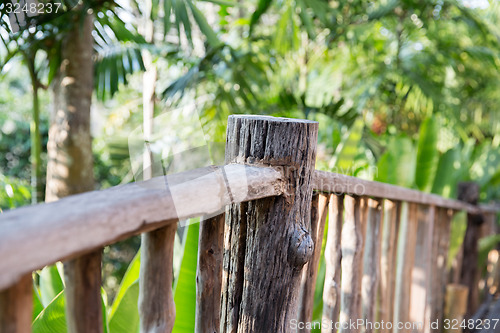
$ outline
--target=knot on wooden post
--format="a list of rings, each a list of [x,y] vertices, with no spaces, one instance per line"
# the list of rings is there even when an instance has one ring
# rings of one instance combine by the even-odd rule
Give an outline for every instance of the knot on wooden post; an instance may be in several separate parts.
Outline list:
[[[290,241],[288,251],[289,256],[288,257],[289,263],[297,268],[297,269],[301,269],[312,257],[314,250],[314,243],[312,238],[310,234],[304,227],[301,226],[293,231]]]

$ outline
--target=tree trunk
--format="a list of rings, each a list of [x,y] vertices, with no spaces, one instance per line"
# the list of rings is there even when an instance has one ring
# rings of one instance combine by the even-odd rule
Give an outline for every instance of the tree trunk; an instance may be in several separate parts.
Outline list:
[[[62,59],[60,71],[53,84],[54,107],[51,117],[48,146],[47,144],[48,155],[46,201],[54,201],[65,196],[93,190],[94,186],[93,179],[93,165],[90,130],[90,109],[93,86],[93,65],[92,61],[93,43],[91,32],[93,22],[91,16],[86,16],[82,24],[77,16],[72,23],[74,27],[65,37],[61,51]]]
[[[90,128],[90,110],[93,87],[93,40],[92,35],[93,17],[83,12],[79,15],[74,15],[71,28],[64,36],[61,53],[62,59],[58,74],[53,83],[54,106],[49,130],[46,201],[54,201],[65,196],[93,190],[94,186],[93,171],[93,163]],[[66,308],[68,327],[68,331],[72,333],[89,332],[102,332],[102,315],[100,291],[101,281],[101,254],[98,250],[79,258],[65,263],[66,295]]]

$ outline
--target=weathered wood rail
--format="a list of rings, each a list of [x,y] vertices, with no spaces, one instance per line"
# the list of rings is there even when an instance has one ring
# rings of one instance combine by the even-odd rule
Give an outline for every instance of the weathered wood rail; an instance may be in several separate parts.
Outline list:
[[[321,332],[438,332],[443,328],[431,329],[428,323],[443,317],[446,286],[450,223],[453,213],[463,210],[471,216],[496,214],[497,208],[480,206],[408,189],[337,174],[314,170],[318,124],[310,121],[256,116],[230,116],[228,123],[225,166],[211,167],[68,197],[52,203],[37,205],[5,212],[0,219],[0,332],[30,332],[32,314],[31,272],[56,262],[81,258],[86,271],[72,270],[70,278],[78,304],[67,303],[67,312],[75,323],[69,322],[71,332],[102,332],[100,293],[100,251],[105,246],[134,235],[148,233],[143,237],[139,305],[142,332],[171,332],[175,318],[175,306],[172,293],[172,268],[173,242],[177,221],[203,215],[198,254],[196,332],[310,332],[314,293],[324,238],[325,278]],[[423,326],[397,327],[398,323],[421,322]],[[381,321],[395,323],[390,327],[373,327]],[[354,326],[345,324],[359,319],[366,320]]]

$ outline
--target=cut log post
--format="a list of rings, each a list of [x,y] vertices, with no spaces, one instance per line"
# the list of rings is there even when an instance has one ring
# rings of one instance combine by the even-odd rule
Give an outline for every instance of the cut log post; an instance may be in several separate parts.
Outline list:
[[[411,282],[412,270],[415,253],[417,225],[417,204],[403,202],[401,212],[401,233],[398,244],[397,264],[396,273],[396,284],[394,312],[394,323],[405,323],[409,322],[409,316],[411,292]],[[394,328],[394,333],[407,332],[411,331],[405,327],[398,327],[397,324]]]
[[[429,236],[429,228],[433,222],[435,208],[427,205],[418,205],[417,215],[416,240],[415,254],[411,276],[411,288],[410,309],[409,318],[411,322],[418,323],[423,323],[422,327],[416,327],[415,331],[420,332],[424,332],[429,323],[426,319],[427,300],[427,296],[429,292],[430,285],[429,285],[431,265],[431,257],[432,242]]]
[[[32,274],[27,274],[16,283],[16,284],[5,290],[0,291],[0,332],[5,333],[22,333],[31,332],[31,327],[33,312],[33,294],[32,287],[33,285]]]
[[[377,307],[377,294],[380,277],[380,262],[381,242],[382,228],[381,230],[382,220],[382,200],[367,199],[368,209],[366,231],[366,237],[363,264],[362,290],[362,318],[367,322],[375,323],[375,311]],[[364,332],[371,333],[375,331],[372,325],[366,325]]]
[[[140,331],[146,333],[163,333],[172,331],[175,319],[175,307],[172,289],[173,275],[173,252],[175,236],[177,224],[171,224],[167,226],[142,235],[141,246],[141,261],[139,285],[139,300],[138,300],[140,319]]]
[[[312,259],[305,265],[303,270],[301,288],[299,310],[298,317],[299,321],[304,323],[312,321],[315,288],[320,258],[321,254],[324,231],[328,208],[328,195],[323,193],[313,195],[311,213],[311,233],[314,243],[314,250]],[[307,325],[298,331],[300,332],[311,332]]]
[[[325,264],[326,268],[325,277],[325,282],[323,292],[323,308],[322,321],[330,325],[322,325],[321,333],[337,333],[333,324],[338,322],[340,311],[340,298],[341,292],[340,288],[341,270],[341,260],[342,256],[341,249],[341,238],[343,218],[343,205],[344,197],[333,194],[331,193],[329,203],[329,221],[328,232],[325,250]]]
[[[467,310],[468,287],[456,284],[448,284],[446,288],[445,306],[444,313],[444,318],[449,320],[450,325],[448,325],[449,329],[446,329],[445,325],[443,325],[443,333],[458,333],[462,332],[461,324]]]
[[[380,305],[378,309],[378,320],[386,322],[392,322],[394,311],[395,278],[396,276],[396,263],[397,245],[400,221],[400,211],[401,203],[396,201],[384,200],[383,226],[381,264],[380,295]],[[379,332],[386,333],[392,330],[385,327]]]
[[[363,269],[363,233],[362,235],[363,224],[361,220],[361,197],[345,196],[345,221],[342,230],[342,242],[341,246],[342,256],[341,267],[342,271],[341,282],[341,302],[340,323],[347,323],[361,319],[361,277]],[[341,325],[339,333],[356,333],[360,331],[360,327],[351,328],[350,325]]]
[[[283,195],[234,205],[229,208],[226,217],[225,253],[224,258],[223,292],[221,310],[221,332],[286,332],[293,331],[297,320],[299,291],[300,287],[302,268],[313,257],[313,240],[309,232],[312,191],[312,178],[316,153],[318,124],[312,121],[256,116],[229,116],[228,123],[226,149],[226,163],[237,163],[273,166],[281,170],[286,183]]]
[[[484,220],[482,215],[467,213],[467,227],[463,243],[463,254],[460,278],[460,284],[467,286],[469,289],[468,302],[466,318],[470,318],[476,310],[479,304],[478,287],[478,272],[477,268],[478,252],[478,242],[481,235],[481,226]],[[477,205],[479,197],[479,185],[472,182],[465,182],[458,185],[458,199],[474,205]]]
[[[224,226],[225,214],[220,215],[200,221],[197,276],[196,280],[197,294],[195,321],[195,333],[215,333],[220,331],[220,305],[222,281],[223,248],[224,236]]]
[[[75,333],[98,333],[103,331],[102,307],[101,294],[101,266],[102,250],[98,250],[82,256],[64,263],[66,310],[66,316],[68,332]]]

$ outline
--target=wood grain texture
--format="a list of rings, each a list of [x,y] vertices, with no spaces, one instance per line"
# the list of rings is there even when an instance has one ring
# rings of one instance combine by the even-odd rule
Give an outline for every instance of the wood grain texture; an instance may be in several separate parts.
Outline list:
[[[384,200],[383,226],[382,237],[381,263],[380,292],[380,304],[378,308],[378,319],[385,322],[393,322],[395,289],[396,269],[396,260],[398,236],[399,232],[401,203],[397,201]],[[386,333],[392,330],[385,328],[380,331]]]
[[[172,224],[142,235],[141,244],[141,260],[139,286],[140,291],[138,300],[140,319],[140,331],[143,333],[158,333],[171,332],[175,321],[175,307],[172,289],[173,277],[173,253],[175,234],[177,228],[177,224]]]
[[[329,323],[335,323],[339,321],[340,308],[341,286],[341,260],[342,256],[341,249],[341,239],[344,205],[344,197],[331,194],[329,196],[329,221],[328,232],[325,250],[325,263],[326,267],[325,276],[325,282],[323,292],[323,306],[322,321]],[[323,325],[321,333],[333,333],[337,330],[331,325]]]
[[[7,289],[0,292],[0,332],[5,333],[22,333],[31,332],[31,327],[33,312],[33,292],[32,288],[33,284],[32,275],[31,273],[22,277],[18,283]]]
[[[401,227],[398,245],[396,276],[396,284],[394,312],[394,323],[401,323],[409,322],[410,316],[409,316],[411,293],[411,282],[413,263],[414,262],[417,233],[417,204],[403,202],[401,212]],[[405,328],[399,329],[395,326],[394,333],[404,332],[405,333],[411,331]]]
[[[429,228],[433,219],[434,209],[426,205],[418,205],[417,210],[416,242],[415,253],[411,275],[411,293],[409,318],[411,322],[420,322],[425,324],[421,327],[419,327],[413,332],[424,332],[425,326],[429,325],[429,321],[426,320],[427,296],[430,290],[429,280],[430,280],[432,240],[429,237]]]
[[[99,333],[103,331],[102,305],[101,296],[101,265],[102,251],[98,250],[64,263],[65,287],[66,309],[66,317],[68,332],[75,333]]]
[[[382,200],[368,199],[368,210],[364,253],[363,266],[364,270],[362,280],[362,318],[369,322],[375,322],[375,317],[377,306],[377,295],[380,279],[380,263],[382,227],[382,216],[383,212],[382,207]],[[367,325],[365,332],[370,333],[374,332],[373,326]]]
[[[322,193],[318,193],[313,196],[311,212],[311,233],[314,243],[314,250],[312,259],[304,266],[302,277],[300,299],[298,317],[300,322],[311,322],[312,318],[314,302],[314,296],[318,271],[321,253],[323,238],[328,209],[328,202],[329,195]],[[299,332],[310,332],[310,330],[305,327],[303,329],[299,329]]]
[[[282,196],[252,201],[242,204],[231,205],[226,216],[226,224],[229,230],[225,237],[224,274],[221,319],[221,332],[291,332],[291,320],[296,319],[302,268],[313,256],[313,241],[309,232],[312,191],[312,173],[314,169],[318,126],[316,122],[280,118],[251,116],[230,116],[228,122],[226,149],[226,163],[237,163],[271,165],[282,170],[287,185]]]
[[[467,286],[456,284],[448,284],[446,287],[445,305],[444,312],[444,318],[450,320],[451,324],[456,320],[460,324],[464,318],[467,311],[467,300],[469,291]],[[458,333],[462,332],[462,327],[458,324],[455,329],[453,326],[448,329],[444,328],[443,333]]]
[[[434,256],[438,253],[435,250],[437,242],[436,238],[440,235],[435,234],[436,228],[436,221],[438,212],[435,206],[431,205],[428,212],[428,227],[427,240],[429,255],[429,260],[427,274],[426,285],[427,293],[426,297],[425,318],[425,323],[430,323],[434,318],[435,301],[434,300],[435,296],[433,294],[435,290],[435,281],[433,280],[436,274],[435,274],[434,270],[437,269],[437,262]],[[424,325],[424,333],[429,333],[433,331],[429,325]]]
[[[35,205],[6,212],[0,215],[0,252],[3,258],[0,262],[0,290],[4,289],[18,281],[20,277],[32,271],[64,259],[70,259],[125,238],[177,222],[180,219],[217,213],[231,202],[238,202],[282,194],[282,174],[272,168],[266,168],[232,164],[222,168],[214,167],[193,170],[188,172],[156,178],[148,181],[123,185],[100,191],[89,192],[64,198],[52,203]],[[197,200],[192,200],[195,192]]]
[[[195,320],[195,332],[200,333],[215,333],[220,331],[220,315],[221,293],[222,282],[223,260],[224,227],[225,215],[221,214],[207,219],[203,219],[200,223],[198,254],[198,262],[196,283],[197,289],[197,296]]]
[[[350,176],[328,172],[315,170],[313,179],[314,189],[326,192],[340,194],[348,194],[362,196],[369,196],[378,198],[402,201],[431,205],[448,208],[456,210],[465,210],[469,212],[476,213],[482,212],[481,208],[463,201],[444,198],[440,196],[406,188],[379,182],[365,180]],[[494,209],[496,207],[486,206],[483,208],[486,210]]]
[[[444,208],[436,208],[433,232],[431,262],[432,268],[430,278],[430,291],[428,299],[428,312],[430,315],[429,321],[433,321],[437,320],[442,321],[443,317],[444,303],[447,274],[447,262],[450,234],[450,223],[453,214],[452,211]],[[441,331],[442,327],[430,330],[431,332],[436,333]]]
[[[342,230],[342,242],[341,246],[342,256],[341,267],[342,271],[341,282],[341,296],[340,323],[361,320],[361,277],[363,270],[363,240],[361,214],[361,197],[345,196],[344,200],[345,220]],[[360,331],[359,327],[353,328],[341,324],[339,333],[356,333]]]

